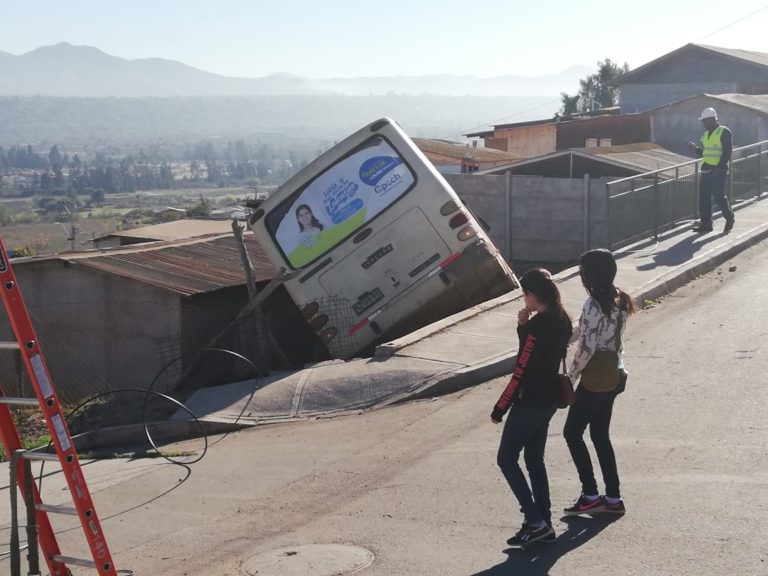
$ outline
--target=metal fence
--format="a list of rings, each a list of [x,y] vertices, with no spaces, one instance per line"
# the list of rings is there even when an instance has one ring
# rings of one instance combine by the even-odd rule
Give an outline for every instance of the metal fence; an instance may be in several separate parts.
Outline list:
[[[657,237],[661,233],[698,216],[698,188],[701,160],[692,160],[681,164],[631,177],[613,181],[606,184],[606,196],[610,249],[616,249],[649,237]],[[764,191],[768,191],[768,140],[734,149],[732,154],[731,165],[727,182],[726,193],[731,203],[736,204],[750,200],[759,199]]]

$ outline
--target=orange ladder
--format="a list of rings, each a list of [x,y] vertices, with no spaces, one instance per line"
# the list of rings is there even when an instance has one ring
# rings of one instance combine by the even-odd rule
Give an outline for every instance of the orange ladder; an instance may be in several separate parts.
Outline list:
[[[27,502],[27,506],[34,506],[40,548],[46,560],[51,576],[66,576],[70,573],[67,565],[93,568],[102,576],[117,576],[116,571],[80,465],[79,460],[39,345],[5,248],[0,238],[0,289],[6,312],[17,342],[0,342],[0,349],[19,349],[37,398],[17,398],[6,396],[0,385],[0,436],[9,459],[15,454],[19,457],[30,460],[56,461],[60,464],[75,507],[47,505],[42,502],[37,485],[28,486],[28,477],[24,472],[24,465],[16,468],[17,483],[23,494],[32,494],[33,502]],[[26,451],[25,452],[9,406],[38,406],[42,412],[54,446],[55,454]],[[93,559],[85,559],[61,555],[48,515],[50,513],[74,515],[78,516]]]

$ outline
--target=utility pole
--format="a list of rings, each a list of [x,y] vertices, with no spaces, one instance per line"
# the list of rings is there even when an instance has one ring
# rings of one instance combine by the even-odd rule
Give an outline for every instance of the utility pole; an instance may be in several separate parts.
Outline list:
[[[70,236],[66,239],[70,240],[71,252],[76,252],[76,238],[78,230],[76,223],[76,216],[77,216],[75,203],[71,202],[72,207],[71,211],[68,205],[68,201],[60,201],[64,209],[70,217]]]

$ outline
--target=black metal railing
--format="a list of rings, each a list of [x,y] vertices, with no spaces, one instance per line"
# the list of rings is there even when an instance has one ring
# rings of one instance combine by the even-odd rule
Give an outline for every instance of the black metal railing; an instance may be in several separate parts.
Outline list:
[[[610,249],[616,249],[646,238],[657,237],[660,233],[673,228],[685,221],[695,219],[698,214],[698,184],[701,160],[693,160],[678,165],[606,183],[606,196]],[[760,198],[763,192],[768,192],[768,140],[733,150],[726,191],[732,205]]]

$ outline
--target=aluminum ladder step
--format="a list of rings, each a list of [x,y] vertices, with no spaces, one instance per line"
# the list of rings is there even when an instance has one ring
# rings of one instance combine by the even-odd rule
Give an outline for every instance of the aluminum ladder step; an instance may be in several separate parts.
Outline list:
[[[52,558],[54,561],[70,565],[74,565],[89,568],[95,568],[97,567],[96,563],[92,560],[88,559],[83,559],[74,557],[70,557],[61,555],[53,555]]]
[[[28,451],[22,452],[22,457],[28,460],[33,461],[52,461],[59,462],[59,456],[55,453],[51,453]]]
[[[35,505],[35,508],[40,511],[43,511],[49,513],[55,513],[67,515],[72,515],[77,516],[78,514],[77,508],[58,505],[52,505],[40,503]]]
[[[0,404],[12,405],[17,406],[33,406],[38,407],[39,405],[37,398],[26,398],[14,397],[2,396],[0,399]]]

